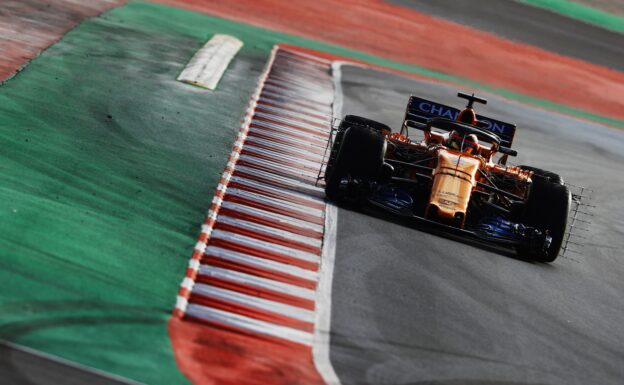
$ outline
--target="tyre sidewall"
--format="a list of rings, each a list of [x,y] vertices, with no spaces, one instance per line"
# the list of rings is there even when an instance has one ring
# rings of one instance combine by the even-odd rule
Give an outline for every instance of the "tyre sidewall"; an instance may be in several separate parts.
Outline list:
[[[331,199],[335,199],[339,198],[339,185],[342,179],[348,175],[355,178],[374,180],[379,177],[384,157],[386,144],[385,139],[381,134],[368,128],[361,126],[351,126],[346,130],[342,139],[334,161],[330,171],[328,172],[326,180],[326,194]]]
[[[550,249],[547,255],[528,255],[526,250],[521,251],[524,256],[544,262],[553,262],[557,257],[562,245],[567,226],[567,222],[571,201],[571,195],[567,186],[556,183],[550,182],[545,179],[538,178],[532,182],[530,191],[525,210],[524,221],[526,225],[537,228],[542,231],[548,230],[552,239]]]

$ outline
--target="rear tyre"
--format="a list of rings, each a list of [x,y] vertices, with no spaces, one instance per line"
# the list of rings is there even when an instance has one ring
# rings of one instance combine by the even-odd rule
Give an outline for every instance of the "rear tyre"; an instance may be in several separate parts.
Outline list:
[[[366,127],[360,126],[352,126],[346,130],[340,143],[336,143],[339,147],[331,168],[326,174],[326,185],[325,189],[326,195],[329,199],[336,200],[342,198],[340,188],[340,183],[343,178],[348,176],[361,179],[373,180],[379,177],[383,163],[385,148],[385,138],[381,134]]]
[[[566,229],[571,200],[571,195],[569,189],[564,185],[537,178],[532,182],[528,200],[525,208],[524,223],[529,226],[534,227],[542,231],[548,231],[552,239],[551,245],[548,253],[537,253],[524,247],[518,247],[518,253],[522,258],[534,260],[541,262],[553,262],[557,257],[560,251]]]
[[[553,183],[563,185],[564,181],[562,177],[555,173],[537,168],[532,166],[520,165],[519,167],[527,171],[534,171],[534,176],[538,177],[535,179],[544,179]]]

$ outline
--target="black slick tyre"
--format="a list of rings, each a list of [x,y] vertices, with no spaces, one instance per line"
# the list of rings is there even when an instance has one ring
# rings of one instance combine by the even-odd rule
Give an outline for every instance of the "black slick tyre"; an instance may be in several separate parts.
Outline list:
[[[350,123],[354,125],[366,126],[372,128],[373,130],[383,134],[388,133],[392,131],[390,127],[382,123],[366,118],[360,116],[352,115],[346,115],[342,122]]]
[[[346,115],[340,123],[336,133],[326,168],[326,175],[329,175],[335,163],[335,160],[343,138],[347,130],[348,129],[354,126],[359,126],[366,127],[382,134],[391,135],[391,128],[386,125],[364,117],[353,115]]]
[[[333,164],[330,170],[326,175],[326,184],[325,191],[328,198],[332,200],[338,200],[341,198],[340,183],[343,178],[348,176],[361,179],[373,180],[379,177],[383,161],[385,149],[385,138],[379,133],[366,127],[360,126],[352,126],[345,131],[344,136],[339,144]]]
[[[529,226],[534,227],[542,231],[548,231],[552,239],[548,253],[535,253],[527,248],[522,247],[518,248],[518,253],[522,258],[529,259],[541,262],[553,262],[557,257],[561,248],[566,230],[571,201],[571,195],[567,186],[557,183],[550,182],[544,179],[535,178],[532,183],[524,215],[524,223]]]

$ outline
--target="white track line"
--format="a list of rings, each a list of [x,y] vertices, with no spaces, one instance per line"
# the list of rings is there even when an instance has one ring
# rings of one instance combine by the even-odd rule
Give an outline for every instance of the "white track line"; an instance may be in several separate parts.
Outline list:
[[[288,48],[281,48],[281,50],[285,53],[289,55],[298,56],[319,63],[328,67],[332,65],[332,61],[322,58],[303,52],[297,50],[293,50]],[[335,77],[334,73],[332,71],[332,75]],[[332,68],[333,70],[333,65]]]
[[[313,359],[316,367],[327,385],[340,385],[340,381],[332,365],[330,357],[331,340],[330,342],[331,319],[332,288],[336,248],[337,227],[338,213],[337,207],[328,202],[325,212],[325,228],[319,275],[319,282],[317,288],[316,314],[317,318],[315,324],[313,352]],[[333,106],[334,110],[334,116],[342,117],[342,107],[341,62],[333,62],[332,67],[332,72],[334,83],[334,90],[335,94]]]

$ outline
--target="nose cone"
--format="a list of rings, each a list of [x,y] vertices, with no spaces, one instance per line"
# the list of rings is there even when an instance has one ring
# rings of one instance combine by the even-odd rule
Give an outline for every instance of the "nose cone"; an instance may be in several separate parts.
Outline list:
[[[476,176],[480,163],[477,159],[467,156],[462,156],[456,152],[452,152],[444,150],[439,152],[438,157],[438,164],[434,172],[434,176],[427,214],[428,218],[454,224],[459,227],[463,227],[469,202],[471,197],[473,187],[476,185]]]

